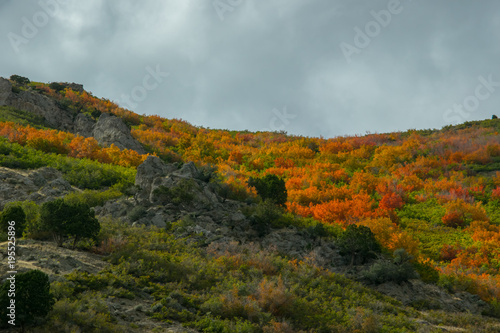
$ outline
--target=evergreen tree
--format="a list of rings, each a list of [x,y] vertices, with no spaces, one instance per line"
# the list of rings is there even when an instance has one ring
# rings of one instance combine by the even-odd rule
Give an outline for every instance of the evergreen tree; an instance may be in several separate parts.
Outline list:
[[[91,238],[97,236],[100,229],[100,225],[93,212],[88,205],[79,203],[75,204],[68,204],[62,198],[42,204],[40,219],[41,228],[51,232],[58,245],[61,247],[66,236],[73,237],[73,248],[81,238]]]
[[[15,295],[12,294],[11,287],[11,282],[9,279],[0,286],[0,314],[2,318],[2,323],[5,323],[4,317],[8,320],[14,319],[15,325],[24,331],[25,326],[35,324],[39,318],[44,318],[51,309],[54,303],[53,295],[50,292],[50,285],[48,275],[38,270],[33,270],[15,275]],[[15,317],[7,316],[12,312],[8,307],[12,304],[15,306]],[[13,299],[15,303],[11,303]]]
[[[287,191],[284,180],[273,174],[269,174],[262,178],[249,178],[248,185],[256,188],[257,192],[262,199],[263,200],[269,199],[277,205],[284,206],[287,200]]]
[[[9,206],[4,209],[0,215],[0,227],[3,232],[8,232],[9,222],[14,221],[15,234],[17,238],[22,237],[23,232],[25,228],[26,222],[26,215],[22,207],[18,206]]]
[[[357,260],[363,263],[368,259],[376,257],[376,254],[381,252],[381,248],[370,228],[363,226],[358,226],[353,224],[348,226],[344,232],[339,237],[337,244],[341,255],[351,256],[351,266]]]

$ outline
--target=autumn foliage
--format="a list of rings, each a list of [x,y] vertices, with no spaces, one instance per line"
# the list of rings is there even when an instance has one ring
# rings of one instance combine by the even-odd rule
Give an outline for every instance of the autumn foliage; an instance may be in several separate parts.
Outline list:
[[[418,260],[427,262],[429,253],[435,253],[432,263],[444,275],[471,279],[480,295],[485,299],[500,297],[500,232],[498,228],[500,222],[500,120],[496,119],[447,127],[442,130],[425,130],[331,138],[309,138],[274,132],[261,132],[214,130],[194,126],[181,119],[166,119],[156,115],[141,116],[120,107],[111,101],[97,98],[86,92],[79,93],[66,88],[57,92],[44,84],[34,84],[37,90],[57,100],[71,109],[95,117],[100,113],[107,112],[122,118],[131,128],[132,135],[150,151],[167,161],[193,161],[199,165],[216,166],[219,178],[232,192],[237,199],[255,198],[258,191],[248,183],[249,178],[260,179],[272,174],[284,182],[287,194],[286,209],[294,214],[315,219],[323,223],[340,225],[344,228],[353,224],[370,228],[378,242],[392,252],[402,247]],[[147,157],[130,150],[120,150],[116,146],[102,147],[93,139],[51,129],[38,129],[9,122],[0,122],[0,135],[10,141],[49,153],[61,154],[135,168]],[[262,297],[260,306],[268,306],[270,311],[281,311]],[[267,282],[260,289],[273,288],[281,290],[279,284]],[[436,233],[441,237],[428,240]]]

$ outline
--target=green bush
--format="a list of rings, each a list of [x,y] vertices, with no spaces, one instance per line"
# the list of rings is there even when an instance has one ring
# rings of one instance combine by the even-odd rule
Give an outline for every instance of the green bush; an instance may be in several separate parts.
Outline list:
[[[0,121],[5,122],[13,122],[24,126],[29,125],[35,128],[40,129],[44,129],[48,127],[45,120],[42,116],[37,115],[30,112],[26,111],[19,110],[9,106],[0,106]],[[20,89],[16,87],[17,91]]]
[[[135,179],[136,169],[108,164],[103,164],[96,161],[85,159],[78,159],[52,153],[46,153],[14,143],[9,143],[6,138],[0,137],[0,166],[16,169],[34,169],[46,166],[55,168],[63,173],[63,177],[73,185],[85,189],[99,189],[113,186],[118,189],[133,186]]]
[[[209,182],[217,178],[217,166],[215,165],[207,165],[202,167],[198,168],[198,173],[196,177],[196,179],[200,180],[204,182]]]
[[[1,285],[0,290],[0,314],[2,318],[1,324],[6,328],[7,324],[5,318],[13,319],[7,315],[11,312],[8,308],[11,304],[11,300],[15,300],[15,325],[22,328],[23,332],[25,326],[37,323],[40,318],[44,319],[51,309],[54,303],[53,296],[50,292],[50,287],[48,275],[38,270],[32,270],[27,272],[15,275],[15,295],[12,295],[10,291],[11,282],[8,280]]]
[[[11,202],[6,204],[5,208],[12,206],[18,206],[22,208],[24,212],[26,217],[26,221],[23,236],[25,237],[37,239],[48,239],[44,234],[44,232],[40,229],[39,218],[40,208],[35,202],[31,201],[17,201]]]
[[[28,85],[30,82],[30,80],[28,78],[17,75],[11,75],[10,78],[11,81],[13,81],[18,84],[24,86],[24,85]]]
[[[286,226],[286,224],[282,209],[274,204],[274,202],[269,199],[265,200],[265,201],[258,203],[254,210],[254,212],[250,218],[251,224],[255,231],[256,230],[259,236],[260,237],[264,236],[269,233],[271,227],[276,227],[280,228]]]
[[[423,220],[431,223],[434,225],[441,225],[441,221],[447,210],[434,198],[419,203],[411,204],[404,205],[403,208],[398,211],[398,215],[400,219],[406,218],[410,219],[414,219]]]
[[[14,228],[16,238],[22,237],[26,224],[26,215],[22,207],[18,205],[9,205],[4,209],[0,215],[0,226],[3,232],[7,232]]]
[[[140,205],[137,206],[136,206],[129,212],[128,216],[130,220],[130,221],[134,222],[146,216],[147,215],[147,211],[146,208]]]
[[[394,257],[392,261],[381,259],[374,263],[369,270],[364,272],[363,276],[369,283],[380,284],[387,282],[392,282],[401,283],[414,278],[418,278],[418,275],[410,261],[414,258],[403,249],[399,249],[394,252]]]
[[[116,319],[112,317],[107,304],[103,297],[98,293],[85,293],[77,299],[64,298],[56,302],[48,317],[48,322],[43,326],[44,332],[78,332],[101,333],[127,332],[126,328],[116,323]]]
[[[287,191],[284,180],[273,174],[269,174],[262,178],[254,178],[250,177],[248,181],[248,186],[252,186],[256,188],[258,194],[263,200],[270,199],[274,203],[281,206],[284,206],[287,200]]]
[[[57,199],[52,201],[47,202],[42,205],[40,215],[40,223],[42,229],[51,232],[58,246],[62,246],[64,239],[69,236],[73,238],[73,248],[78,241],[83,238],[95,238],[99,232],[100,228],[100,224],[95,217],[93,212],[88,205],[78,203],[74,205],[66,203],[63,199]]]
[[[53,82],[49,84],[49,87],[57,92],[59,92],[65,89],[65,85],[61,84],[57,82]]]
[[[64,197],[65,202],[72,205],[81,204],[87,205],[90,207],[100,206],[104,205],[107,201],[121,197],[123,194],[116,189],[112,188],[105,191],[91,190],[86,189],[81,192],[73,192],[69,194]]]
[[[381,248],[370,228],[363,226],[358,226],[354,224],[347,226],[346,230],[338,237],[337,244],[340,254],[344,256],[350,257],[350,264],[352,265],[357,262],[363,263],[372,258],[376,258],[377,254],[381,252]]]
[[[413,265],[420,278],[423,282],[437,284],[439,280],[439,273],[436,269],[435,267],[428,263],[425,264],[417,262],[414,262]]]

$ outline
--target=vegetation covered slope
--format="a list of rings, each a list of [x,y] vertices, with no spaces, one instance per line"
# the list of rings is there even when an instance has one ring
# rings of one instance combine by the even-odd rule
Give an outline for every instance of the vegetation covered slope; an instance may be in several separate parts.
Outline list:
[[[256,189],[248,185],[248,179],[263,179],[268,175],[276,175],[285,181],[287,194],[286,210],[293,214],[343,228],[350,225],[367,226],[388,254],[402,248],[413,257],[413,265],[425,281],[436,283],[452,291],[466,291],[477,294],[491,305],[488,315],[498,315],[500,252],[500,119],[466,123],[437,130],[425,130],[327,139],[292,136],[280,133],[214,130],[193,126],[181,120],[139,115],[85,92],[77,92],[60,85],[24,82],[15,84],[15,91],[34,90],[57,100],[59,106],[96,118],[105,111],[121,118],[130,126],[132,135],[150,152],[169,162],[192,161],[201,166],[216,168],[229,198],[251,202],[258,201]],[[100,241],[107,246],[114,266],[110,271],[92,277],[76,273],[67,278],[72,282],[59,297],[63,302],[75,302],[88,292],[110,295],[110,286],[131,297],[138,297],[140,290],[148,290],[157,302],[150,315],[161,320],[176,320],[203,331],[287,331],[287,324],[297,330],[332,331],[352,330],[415,331],[420,314],[348,280],[310,264],[295,262],[272,253],[262,252],[255,259],[246,248],[202,252],[195,246],[187,246],[164,231],[146,231],[134,234],[102,234]],[[95,140],[45,127],[42,120],[8,107],[0,107],[0,165],[12,168],[31,168],[50,166],[60,170],[71,184],[83,189],[104,190],[110,188],[126,195],[133,193],[134,170],[147,157],[130,150],[120,150],[116,146],[100,147]],[[447,324],[465,327],[469,325],[452,315],[440,323],[430,311],[426,319],[435,324]],[[481,322],[481,329],[493,329],[485,318],[471,318],[471,322]]]

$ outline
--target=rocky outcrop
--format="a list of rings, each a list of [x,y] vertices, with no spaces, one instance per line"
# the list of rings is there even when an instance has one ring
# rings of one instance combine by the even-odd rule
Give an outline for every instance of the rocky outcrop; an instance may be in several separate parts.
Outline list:
[[[63,83],[59,83],[68,88],[69,88],[74,91],[79,93],[83,93],[84,92],[84,88],[82,84],[73,83],[69,83],[65,82]]]
[[[93,132],[93,137],[97,140],[100,145],[107,146],[114,144],[121,149],[131,149],[136,151],[141,154],[145,154],[146,152],[139,142],[132,137],[130,130],[120,118],[107,113],[102,113],[94,127]]]
[[[72,111],[60,109],[54,100],[42,94],[32,91],[21,91],[17,93],[12,93],[12,87],[11,82],[3,78],[0,78],[0,106],[5,105],[13,107],[17,109],[29,112],[44,118],[47,124],[51,127],[66,131],[72,132],[74,128],[73,121],[75,115]]]
[[[190,242],[215,246],[232,242],[243,244],[255,243],[265,248],[271,248],[285,255],[295,257],[328,267],[342,264],[342,260],[333,242],[325,242],[293,227],[271,230],[261,238],[253,226],[252,218],[242,213],[249,210],[248,204],[241,202],[222,198],[218,195],[214,184],[203,180],[202,173],[192,162],[183,164],[179,169],[175,164],[167,164],[157,157],[149,156],[137,169],[135,184],[139,189],[133,199],[121,199],[107,202],[104,206],[94,208],[97,216],[110,216],[126,221],[131,224],[138,224],[163,228],[167,226],[179,237],[186,238]],[[179,200],[175,196],[186,197],[185,201]]]
[[[8,105],[7,102],[9,97],[12,93],[12,86],[10,82],[10,81],[0,77],[0,106]]]
[[[80,112],[75,119],[74,124],[74,133],[86,137],[91,137],[93,134],[94,127],[95,125],[95,121],[90,117],[85,114],[81,113]]]
[[[30,171],[21,171],[0,167],[0,210],[4,207],[7,202],[29,200],[39,203],[42,203],[65,195],[75,190],[67,181],[62,178],[62,174],[59,171],[52,168],[43,168]]]
[[[172,164],[167,165],[159,158],[155,156],[150,155],[142,164],[137,167],[137,171],[135,181],[135,185],[141,187],[141,193],[139,197],[149,198],[149,195],[151,191],[151,186],[154,179],[159,177],[163,177],[176,170],[178,170],[176,166]]]
[[[54,128],[88,137],[94,136],[101,146],[108,146],[114,144],[121,149],[131,149],[136,151],[141,154],[145,154],[146,152],[140,143],[132,137],[130,130],[121,119],[113,115],[104,112],[99,118],[97,122],[87,115],[70,110],[60,108],[55,100],[36,91],[32,90],[22,90],[16,93],[12,92],[12,85],[10,81],[0,77],[0,106],[4,105],[13,107],[20,110],[29,112],[44,118],[47,125]],[[76,91],[83,92],[83,86],[75,83],[60,83]]]

